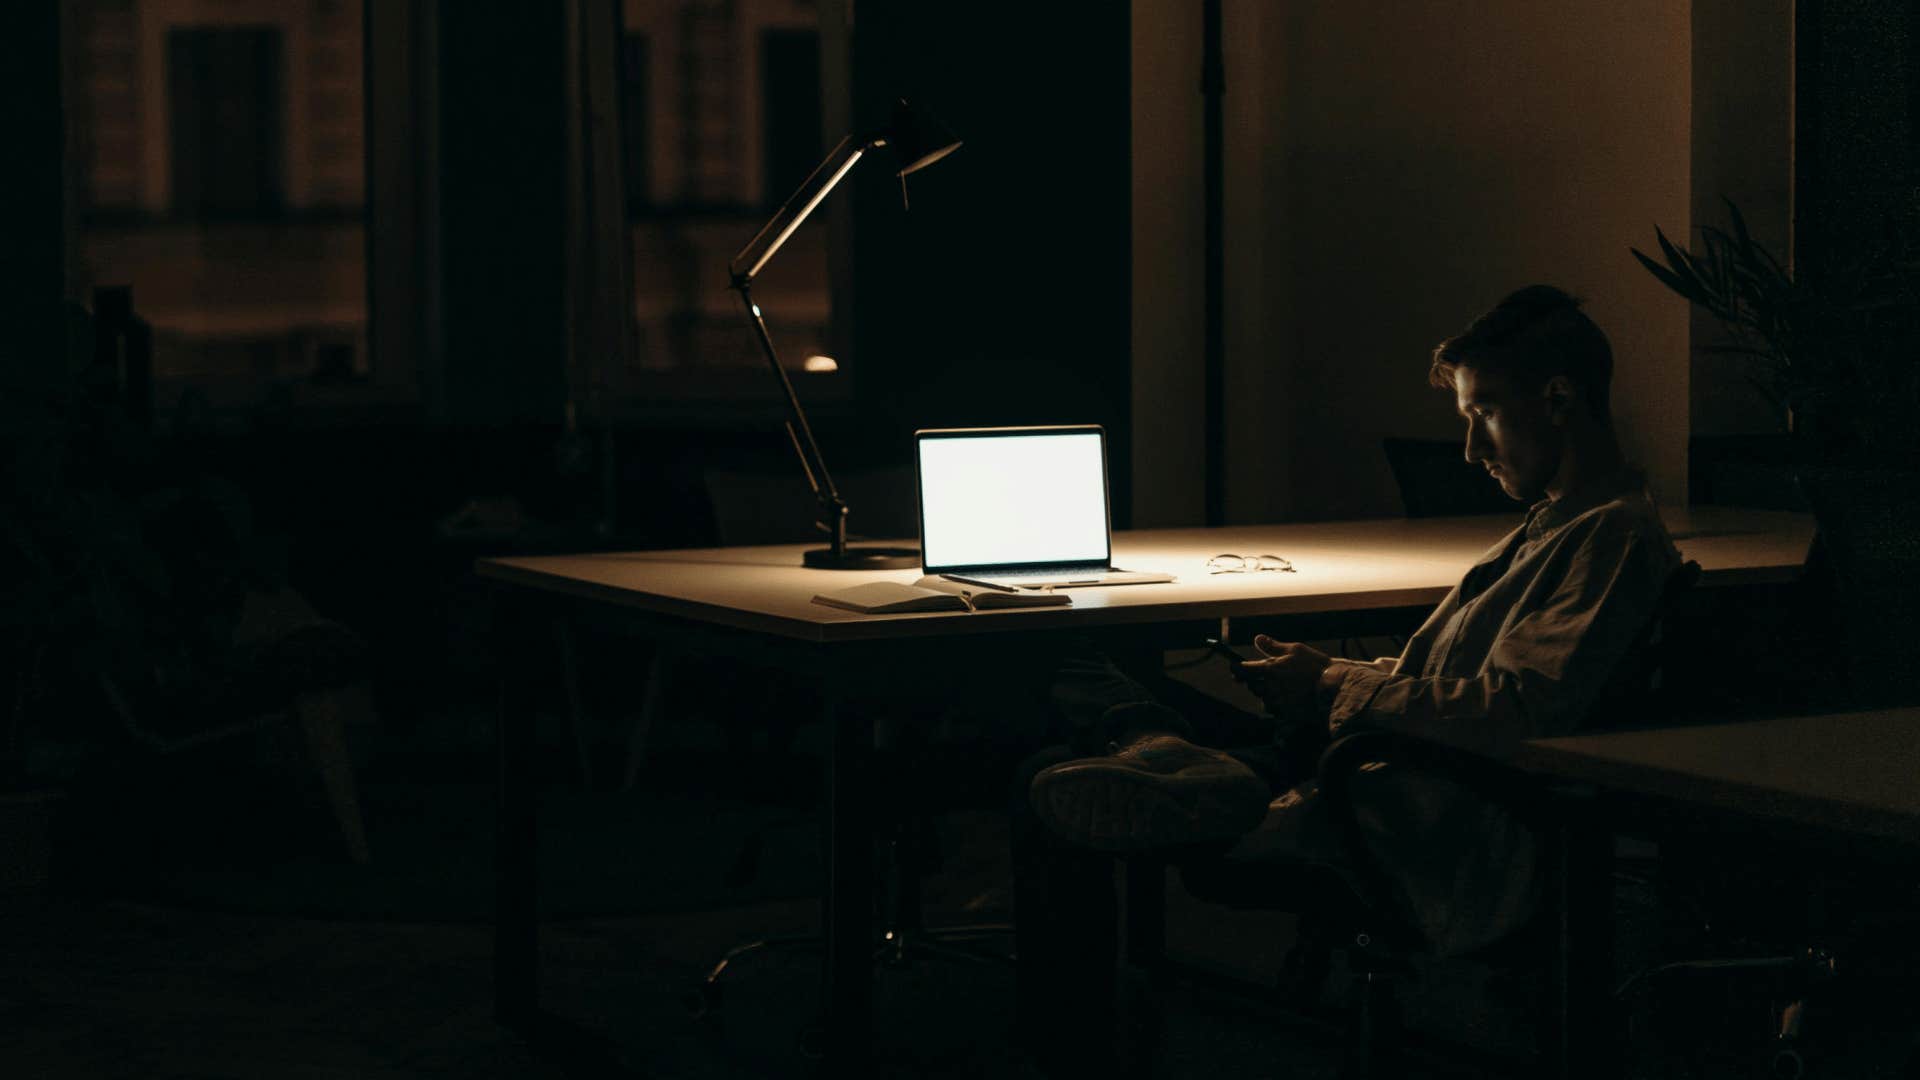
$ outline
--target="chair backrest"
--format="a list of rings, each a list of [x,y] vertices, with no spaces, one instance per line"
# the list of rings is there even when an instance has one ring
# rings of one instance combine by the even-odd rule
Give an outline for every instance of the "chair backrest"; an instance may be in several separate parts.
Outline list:
[[[1663,726],[1671,722],[1676,710],[1676,696],[1671,672],[1677,667],[1685,649],[1674,633],[1674,615],[1701,576],[1700,564],[1687,559],[1669,574],[1657,609],[1611,678],[1583,730],[1604,731]]]
[[[1514,512],[1520,507],[1485,470],[1465,461],[1459,441],[1388,437],[1381,442],[1401,495],[1406,516],[1412,518]]]
[[[1920,654],[1911,646],[1920,639],[1920,502],[1913,473],[1884,469],[1802,468],[1797,477],[1817,517],[1819,542],[1833,571],[1835,632],[1846,681],[1847,706],[1860,708],[1920,703]]]

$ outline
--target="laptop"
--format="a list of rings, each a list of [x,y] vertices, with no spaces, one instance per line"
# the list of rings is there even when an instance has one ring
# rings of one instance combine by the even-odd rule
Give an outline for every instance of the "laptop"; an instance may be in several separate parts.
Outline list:
[[[915,434],[923,573],[1011,588],[1077,587],[1170,582],[1172,574],[1120,570],[1111,565],[1111,534],[1104,429],[1097,425],[919,430]]]

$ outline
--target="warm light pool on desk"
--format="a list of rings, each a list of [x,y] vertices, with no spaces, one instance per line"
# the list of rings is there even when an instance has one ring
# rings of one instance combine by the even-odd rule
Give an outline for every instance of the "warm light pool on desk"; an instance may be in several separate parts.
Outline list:
[[[1265,547],[1227,548],[1215,543],[1203,549],[1182,544],[1136,543],[1115,544],[1114,562],[1132,569],[1172,574],[1176,585],[1206,587],[1224,585],[1239,589],[1249,585],[1276,586],[1299,577],[1299,568],[1293,559]]]

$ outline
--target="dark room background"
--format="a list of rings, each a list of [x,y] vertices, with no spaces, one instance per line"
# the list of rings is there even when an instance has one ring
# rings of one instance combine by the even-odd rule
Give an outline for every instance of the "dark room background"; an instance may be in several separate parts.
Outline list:
[[[857,534],[911,533],[910,431],[923,426],[1096,421],[1109,427],[1115,525],[1199,524],[1204,476],[1200,18],[1188,3],[1000,6],[786,1],[594,5],[94,0],[22,7],[3,67],[18,164],[6,174],[8,377],[55,382],[102,355],[124,415],[174,476],[216,476],[240,497],[267,564],[324,613],[365,634],[400,703],[473,690],[465,594],[472,558],[495,553],[807,540],[814,530],[775,392],[727,291],[724,264],[834,140],[877,124],[900,96],[932,110],[966,142],[963,150],[902,186],[881,166],[863,167],[775,262],[758,294],[852,509]],[[1627,248],[1714,223],[1723,196],[1740,202],[1761,241],[1812,263],[1871,232],[1912,200],[1913,16],[1906,6],[1862,0],[1533,5],[1267,4],[1225,3],[1225,517],[1240,522],[1396,515],[1402,508],[1379,445],[1383,436],[1454,437],[1450,404],[1423,384],[1425,350],[1514,285],[1552,279],[1582,293],[1617,345],[1617,404],[1664,501],[1700,494],[1701,441],[1779,434],[1739,371],[1694,350],[1713,330],[1631,261]],[[617,190],[593,189],[586,161],[617,161]],[[598,260],[613,273],[582,276],[583,235]],[[124,366],[147,342],[150,369]]]

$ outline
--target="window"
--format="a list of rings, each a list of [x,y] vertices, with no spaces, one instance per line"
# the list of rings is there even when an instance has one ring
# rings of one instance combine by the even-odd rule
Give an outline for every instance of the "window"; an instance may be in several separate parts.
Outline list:
[[[624,177],[629,213],[645,213],[651,201],[650,122],[648,40],[646,34],[626,33],[623,39],[619,68],[621,92],[620,99]]]
[[[630,392],[728,398],[763,396],[769,385],[759,374],[764,362],[725,275],[726,264],[824,157],[818,7],[802,0],[719,3],[712,0],[624,0],[621,98],[634,284],[635,353],[624,385]],[[823,372],[831,313],[825,213],[819,213],[792,238],[757,280],[755,290],[786,367],[804,376],[809,399],[843,393],[837,372]]]
[[[164,414],[189,393],[216,406],[246,407],[283,392],[302,402],[366,389],[372,381],[367,344],[363,7],[360,0],[278,0],[249,3],[196,0],[82,0],[75,4],[62,45],[74,74],[68,111],[78,154],[77,223],[71,257],[84,288],[130,286],[133,310],[154,327],[153,405]]]
[[[285,213],[282,165],[287,156],[279,106],[283,86],[282,32],[271,28],[192,28],[169,30],[167,55],[169,156],[172,205],[176,216],[200,220],[238,217],[273,218]]]
[[[763,32],[761,40],[762,75],[760,108],[763,122],[763,202],[772,207],[798,187],[820,161],[826,145],[823,138],[820,94],[821,76],[818,32],[811,30],[774,29]]]

